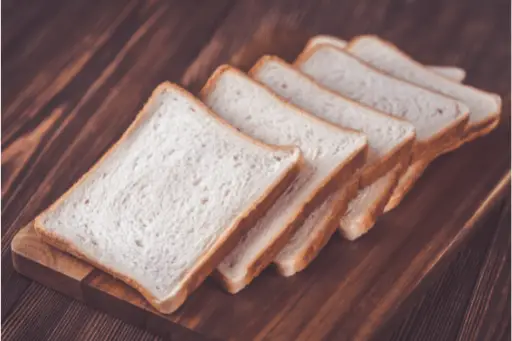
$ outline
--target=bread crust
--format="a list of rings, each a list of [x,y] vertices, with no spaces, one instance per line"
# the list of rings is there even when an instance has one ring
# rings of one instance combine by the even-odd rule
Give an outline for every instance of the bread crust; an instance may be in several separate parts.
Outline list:
[[[353,241],[369,231],[375,224],[379,216],[382,215],[385,206],[389,200],[393,192],[403,171],[403,165],[399,164],[391,171],[392,176],[382,194],[378,199],[373,201],[372,205],[368,208],[365,215],[358,221],[358,225],[355,230],[344,227],[343,222],[339,219],[339,224],[338,231],[343,238]]]
[[[273,202],[275,198],[285,191],[298,173],[300,165],[303,161],[302,155],[299,151],[297,161],[288,168],[283,174],[263,195],[235,220],[231,228],[226,230],[218,239],[213,247],[206,251],[181,281],[177,292],[165,299],[160,301],[138,282],[118,272],[114,269],[105,266],[82,253],[70,241],[47,230],[40,220],[40,216],[35,219],[34,223],[35,231],[44,241],[53,246],[86,261],[92,265],[121,280],[141,293],[155,309],[164,314],[171,313],[180,307],[190,293],[198,287],[224,257],[236,244],[244,232],[252,225],[252,221]],[[104,161],[113,150],[123,142],[145,117],[151,114],[150,106],[155,98],[167,89],[174,89],[196,102],[204,111],[211,114],[209,109],[185,90],[174,84],[166,82],[161,84],[155,89],[143,108],[120,138],[71,188],[46,210],[53,210],[77,186]],[[235,134],[253,143],[270,151],[297,149],[292,147],[286,147],[270,146],[239,132],[223,120],[219,120],[216,115],[212,115],[220,124]]]
[[[307,247],[296,257],[290,261],[284,261],[274,260],[274,263],[279,274],[288,277],[293,275],[303,270],[316,258],[320,251],[327,243],[338,227],[340,218],[346,211],[349,201],[355,197],[359,188],[357,175],[354,180],[345,187],[341,192],[339,196],[332,204],[328,212],[319,224],[321,224],[321,228],[316,228],[314,236],[309,242]]]
[[[456,145],[463,136],[469,119],[469,112],[464,112],[448,126],[434,135],[429,139],[425,141],[416,141],[413,147],[411,163],[425,158],[431,154],[436,154],[441,152],[442,148],[448,144]],[[356,59],[361,63],[375,72],[387,77],[394,78],[399,81],[435,94],[439,95],[441,94],[435,92],[407,81],[391,76],[387,74],[358,58],[330,44],[321,43],[301,52],[294,63],[295,66],[299,66],[318,50],[326,46],[351,56],[352,58]]]
[[[248,267],[245,276],[239,280],[233,280],[222,273],[217,268],[214,272],[214,277],[229,293],[235,293],[244,288],[270,264],[281,250],[286,244],[291,236],[310,213],[317,207],[333,192],[349,181],[351,177],[363,167],[366,161],[368,144],[355,151],[328,176],[315,192],[312,193],[303,203],[302,207],[296,211],[292,218],[278,236],[274,238],[270,244],[265,248],[261,250],[255,259]],[[217,79],[225,72],[229,70],[236,72],[239,75],[248,79],[256,85],[269,91],[269,95],[274,97],[278,101],[292,108],[298,113],[317,121],[335,128],[342,132],[346,132],[351,130],[341,128],[327,121],[306,112],[284,101],[266,87],[253,80],[239,70],[228,65],[223,65],[218,67],[206,83],[200,92],[200,98],[204,99],[206,95],[212,91],[215,86]],[[361,134],[354,131],[350,131],[354,133]]]
[[[387,173],[392,170],[395,165],[405,161],[409,162],[411,155],[413,146],[415,142],[415,131],[403,141],[392,149],[382,158],[370,165],[365,165],[362,171],[360,182],[362,187],[368,186]],[[250,69],[248,73],[252,78],[268,59],[287,67],[288,65],[294,69],[302,76],[311,81],[319,88],[335,96],[340,97],[354,105],[371,111],[378,115],[384,116],[387,118],[401,122],[408,122],[400,118],[389,115],[346,97],[316,82],[313,78],[297,69],[294,65],[290,65],[278,57],[269,55],[265,55],[258,60],[254,66]],[[360,132],[360,131],[332,123],[344,129]],[[281,97],[282,100],[287,101]]]

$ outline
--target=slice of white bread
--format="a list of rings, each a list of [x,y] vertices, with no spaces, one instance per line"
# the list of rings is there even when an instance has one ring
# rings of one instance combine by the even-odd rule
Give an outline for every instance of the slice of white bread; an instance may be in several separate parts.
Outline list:
[[[470,115],[464,138],[465,142],[490,132],[489,127],[495,127],[500,118],[501,108],[501,98],[496,94],[490,93],[447,79],[432,72],[388,42],[382,40],[375,36],[360,36],[350,41],[346,48],[347,51],[376,68],[393,76],[456,99],[469,107]]]
[[[459,144],[449,147],[447,151],[453,150],[461,144],[488,133],[498,125],[501,111],[501,98],[496,94],[488,93],[478,89],[447,79],[436,74],[417,62],[390,43],[373,36],[362,36],[354,39],[347,45],[346,50],[375,67],[394,76],[419,85],[429,89],[454,98],[466,104],[470,111],[470,117],[465,135]],[[389,203],[386,207],[386,212],[398,205],[421,175],[428,164],[428,160],[422,160],[405,173],[394,192]]]
[[[270,144],[281,145],[295,145],[301,148],[306,162],[297,179],[287,192],[279,198],[268,213],[262,217],[230,254],[224,259],[215,272],[217,277],[228,291],[233,293],[242,289],[268,265],[282,248],[305,217],[335,189],[352,177],[365,163],[367,148],[367,138],[362,134],[352,131],[342,129],[301,110],[283,101],[271,91],[236,69],[228,66],[220,66],[211,77],[201,92],[201,98],[211,109],[244,133]]]
[[[211,113],[207,107],[181,88],[170,83],[164,83],[155,89],[151,97],[137,117],[118,142],[63,196],[35,220],[36,231],[45,241],[90,263],[122,280],[142,293],[157,310],[163,313],[169,313],[177,309],[191,292],[209,275],[252,224],[292,182],[299,170],[302,159],[300,149],[293,147],[271,147],[241,133]]]
[[[337,191],[333,193],[319,206],[311,213],[307,217],[304,222],[300,227],[293,235],[286,245],[275,258],[274,263],[279,273],[284,276],[291,276],[304,269],[312,262],[329,240],[339,226],[339,220],[346,210],[350,199],[355,197],[359,187],[357,177],[343,186]]]
[[[403,165],[397,164],[394,169],[383,176],[371,185],[359,190],[357,197],[350,201],[347,211],[341,220],[339,230],[342,236],[349,240],[354,240],[360,237],[371,229],[374,225],[379,217],[383,212],[385,206],[388,202],[402,172]]]
[[[377,70],[364,62],[339,49],[329,45],[320,45],[305,51],[297,58],[295,65],[302,71],[310,76],[319,83],[345,96],[386,113],[406,120],[412,123],[416,130],[416,142],[413,148],[413,161],[436,155],[451,146],[457,145],[464,133],[468,118],[467,107],[461,103],[439,94],[395,78]]]
[[[267,86],[282,98],[296,106],[332,123],[362,132],[367,135],[369,147],[367,162],[362,171],[361,186],[368,186],[378,179],[388,173],[398,164],[408,164],[410,159],[410,152],[414,139],[414,127],[408,122],[386,115],[341,96],[319,85],[310,78],[277,57],[263,56],[248,73],[252,78]],[[331,220],[322,217],[321,211],[333,211],[326,202],[322,207],[308,217],[307,222],[298,229],[285,248],[274,261],[279,271],[284,275],[289,276],[305,268],[325,243],[334,231]],[[382,213],[382,209],[390,194],[373,189],[372,193],[383,193],[373,196],[374,202],[368,200],[364,201],[368,206],[367,213],[359,204],[357,220],[351,224],[352,230],[357,230],[356,224],[361,223],[361,234],[369,229],[368,222],[373,221]],[[322,236],[322,240],[314,236]],[[365,214],[370,215],[363,218]]]
[[[333,46],[338,48],[343,49],[347,46],[348,42],[334,36],[326,35],[318,35],[313,37],[308,41],[304,50],[310,49],[318,45],[325,44]],[[427,66],[429,70],[447,78],[460,82],[464,80],[466,73],[464,69],[456,67],[450,66]]]
[[[420,160],[415,162],[408,167],[405,172],[403,172],[399,179],[397,184],[393,189],[391,194],[389,200],[385,206],[383,212],[387,212],[397,207],[405,196],[412,188],[416,182],[421,176],[432,160],[426,159],[424,160]]]

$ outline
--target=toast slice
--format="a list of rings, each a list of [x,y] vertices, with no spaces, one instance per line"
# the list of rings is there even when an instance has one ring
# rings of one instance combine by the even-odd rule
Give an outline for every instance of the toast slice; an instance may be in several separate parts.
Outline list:
[[[342,49],[347,48],[348,42],[334,36],[326,35],[318,35],[313,37],[308,41],[304,50],[310,49],[318,45],[324,44],[333,46]],[[450,66],[426,66],[429,70],[449,79],[451,79],[458,82],[462,82],[466,77],[466,73],[464,69],[456,67]]]
[[[298,172],[302,157],[299,149],[292,147],[272,147],[242,134],[214,115],[204,105],[178,86],[165,82],[156,88],[151,97],[137,117],[120,139],[70,190],[35,220],[35,231],[49,244],[74,255],[115,276],[136,289],[161,313],[171,313],[181,305],[189,294],[207,277],[253,223],[292,182]]]
[[[216,113],[244,133],[270,144],[279,145],[296,145],[303,151],[305,163],[297,179],[290,188],[258,222],[217,268],[216,276],[228,291],[233,293],[240,290],[252,281],[274,258],[309,213],[326,199],[330,192],[349,180],[366,163],[367,139],[363,134],[341,128],[305,112],[294,106],[283,101],[271,91],[236,69],[228,66],[221,66],[211,77],[201,92],[201,99]]]
[[[352,241],[360,237],[369,231],[375,224],[378,218],[383,212],[386,205],[389,201],[392,193],[397,184],[401,174],[403,173],[403,165],[397,164],[394,169],[390,171],[375,182],[359,191],[357,197],[350,201],[347,211],[340,221],[339,232],[345,238]]]
[[[499,124],[501,109],[501,98],[496,94],[486,92],[445,78],[438,75],[417,62],[390,43],[373,36],[362,36],[354,39],[347,45],[346,50],[377,68],[396,77],[427,88],[458,100],[467,105],[470,111],[470,117],[463,139],[457,144],[449,147],[446,151],[450,151],[456,148],[462,143],[470,141],[491,131]],[[386,212],[397,206],[409,191],[428,165],[427,160],[422,160],[404,174],[393,194],[390,202],[386,207]]]
[[[334,124],[362,132],[367,136],[369,147],[367,162],[362,171],[361,186],[368,186],[389,172],[398,164],[408,164],[410,159],[410,152],[414,139],[414,127],[409,123],[391,116],[383,114],[339,95],[319,85],[310,78],[277,57],[266,56],[261,58],[249,72],[251,77],[269,88],[282,98],[294,105]],[[307,218],[307,222],[300,227],[282,252],[278,255],[274,261],[280,273],[289,276],[305,268],[325,243],[319,242],[317,235],[322,235],[326,242],[334,230],[331,225],[331,219],[321,217],[320,211],[330,211],[329,204],[325,204]],[[365,219],[359,218],[358,222],[365,223],[360,229],[365,232],[371,227],[367,225],[367,221],[374,221],[379,214],[375,208],[383,209],[381,196],[374,196],[376,202],[365,201],[368,205],[368,215]],[[357,222],[353,222],[352,229],[356,229]],[[365,215],[364,211],[361,207],[360,214]]]
[[[274,263],[279,273],[283,276],[289,277],[303,270],[314,260],[321,250],[327,243],[339,226],[340,218],[348,208],[349,201],[356,196],[359,187],[357,176],[348,183],[344,185],[337,191],[333,193],[319,206],[311,213],[307,217],[304,222],[274,259]]]
[[[468,110],[465,105],[452,99],[395,78],[377,70],[364,62],[337,48],[329,45],[319,45],[304,52],[297,58],[295,65],[303,72],[307,74],[320,84],[340,94],[391,115],[402,118],[412,123],[416,130],[416,142],[413,148],[413,161],[427,158],[432,155],[436,155],[452,146],[456,146],[465,133],[465,128],[469,118]]]
[[[376,68],[393,76],[453,98],[465,104],[469,109],[470,115],[463,142],[468,141],[489,132],[489,127],[495,127],[500,118],[501,108],[501,98],[496,94],[488,93],[478,89],[449,80],[432,72],[388,42],[382,40],[375,36],[361,36],[354,39],[347,45],[345,50]]]
[[[430,163],[430,160],[420,160],[410,165],[406,170],[400,177],[396,185],[392,190],[392,194],[390,195],[389,200],[386,204],[384,208],[384,213],[389,211],[397,207],[405,196],[412,188],[419,179],[426,169]]]

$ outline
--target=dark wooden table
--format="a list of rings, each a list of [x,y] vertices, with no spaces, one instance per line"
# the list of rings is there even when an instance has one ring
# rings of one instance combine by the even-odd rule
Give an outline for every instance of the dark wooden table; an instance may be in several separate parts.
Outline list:
[[[254,1],[175,1],[5,0],[2,4],[2,287],[2,331],[4,340],[154,340],[155,336],[71,300],[17,274],[11,264],[10,243],[16,232],[65,191],[123,132],[153,88],[161,81],[168,80],[180,83],[195,91],[217,65],[228,62],[246,69],[259,57],[255,51],[276,52],[293,59],[309,36],[319,33],[334,34],[346,38],[363,33],[376,33],[392,41],[424,63],[461,66],[468,71],[467,83],[501,94],[504,100],[505,124],[510,124],[510,0],[446,0]],[[481,226],[436,280],[424,285],[424,290],[411,298],[407,309],[401,309],[376,340],[510,340],[510,196],[506,196],[481,222]]]

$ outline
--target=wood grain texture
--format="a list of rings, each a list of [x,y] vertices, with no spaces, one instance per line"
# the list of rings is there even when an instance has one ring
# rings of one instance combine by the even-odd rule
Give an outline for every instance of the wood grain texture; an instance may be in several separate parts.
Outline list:
[[[153,339],[151,335],[45,289],[14,272],[10,244],[17,231],[66,190],[123,132],[155,85],[163,80],[180,81],[192,90],[199,88],[214,68],[228,61],[246,70],[263,53],[275,53],[288,60],[292,60],[309,36],[316,33],[334,34],[345,38],[364,33],[376,33],[390,40],[424,63],[461,66],[468,71],[467,83],[501,94],[504,100],[503,124],[496,132],[438,160],[431,166],[400,208],[383,218],[368,237],[354,244],[333,240],[310,269],[284,283],[273,271],[268,271],[230,305],[216,306],[227,297],[210,280],[192,295],[185,308],[172,317],[179,323],[202,332],[211,331],[214,335],[259,336],[274,339],[321,337],[338,340],[353,335],[366,339],[368,331],[387,320],[403,290],[417,298],[426,274],[439,272],[433,266],[453,257],[447,249],[455,250],[465,245],[469,236],[458,232],[488,191],[510,167],[510,120],[510,2],[505,0],[478,1],[438,0],[423,1],[385,0],[314,1],[310,0],[284,1],[147,1],[105,2],[49,0],[45,2],[23,0],[2,2],[2,57],[4,86],[2,92],[2,291],[2,329],[7,340],[68,339],[70,335],[83,339]],[[464,297],[476,302],[467,306],[467,322],[461,324],[460,336],[504,336],[511,331],[500,317],[502,295],[493,294],[485,301]],[[480,280],[480,290],[470,294],[476,297],[493,283],[492,275],[499,284],[507,281],[507,272],[494,270]],[[465,262],[471,269],[500,267],[500,253],[491,253],[488,262]],[[340,261],[339,273],[331,274],[323,262]],[[494,308],[481,321],[478,312],[482,304]],[[366,308],[377,305],[385,308],[366,317]],[[429,327],[413,337],[429,339]],[[386,247],[378,246],[389,234],[394,238]],[[350,258],[356,266],[341,263],[339,256]],[[359,286],[360,275],[375,283]],[[317,277],[327,282],[319,290],[314,283]],[[381,289],[395,282],[397,288],[389,293]],[[264,306],[251,295],[265,294]],[[435,200],[452,203],[437,209]],[[108,281],[97,281],[98,287],[108,286]],[[363,317],[367,324],[362,327],[357,324]],[[353,298],[345,299],[347,289]],[[252,319],[251,314],[266,316]]]
[[[379,338],[375,340],[403,341],[412,340],[466,340],[470,341],[485,340],[510,340],[510,198],[501,205],[495,208],[492,213],[483,223],[482,227],[471,239],[467,246],[461,251],[436,283],[423,295],[404,321],[395,321],[388,326],[389,336]]]

